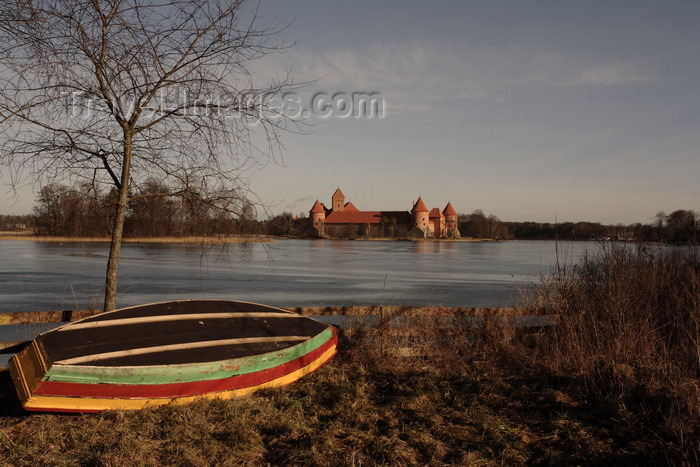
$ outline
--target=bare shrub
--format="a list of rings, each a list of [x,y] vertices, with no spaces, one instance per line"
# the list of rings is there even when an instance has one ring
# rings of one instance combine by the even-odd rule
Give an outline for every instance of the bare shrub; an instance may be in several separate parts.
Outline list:
[[[504,320],[495,319],[495,310],[482,309],[475,313],[473,309],[445,309],[435,306],[421,308],[411,307],[383,307],[364,310],[354,317],[354,323],[343,332],[348,358],[375,371],[398,373],[432,371],[454,374],[459,374],[494,363],[506,353],[502,349],[508,346],[514,331],[511,325],[504,325]]]
[[[561,266],[550,277],[544,277],[534,291],[539,303],[560,316],[559,324],[546,334],[544,342],[534,351],[537,361],[556,372],[576,376],[587,396],[599,398],[617,398],[636,405],[644,415],[650,416],[662,432],[671,433],[690,462],[697,460],[700,449],[700,317],[699,297],[700,289],[700,256],[697,247],[636,246],[617,244],[604,244],[597,252],[586,255],[578,264]]]

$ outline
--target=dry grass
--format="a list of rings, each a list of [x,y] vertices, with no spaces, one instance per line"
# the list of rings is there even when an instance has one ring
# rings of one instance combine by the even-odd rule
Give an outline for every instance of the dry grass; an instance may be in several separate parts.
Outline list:
[[[168,406],[150,410],[79,415],[24,414],[8,396],[9,379],[0,372],[1,401],[0,434],[0,465],[177,465],[198,466],[221,465],[452,465],[595,464],[638,465],[650,459],[665,460],[658,444],[639,437],[633,416],[609,413],[541,383],[537,378],[489,373],[458,372],[449,376],[442,371],[418,370],[401,374],[373,370],[353,362],[343,353],[325,368],[289,387],[259,392],[255,395],[231,401],[203,401],[184,406]],[[601,424],[599,417],[609,418],[620,417],[616,424]]]
[[[447,309],[436,307],[379,307],[378,311],[370,308],[367,314],[360,312],[355,314],[355,324],[345,331],[343,344],[348,350],[348,356],[353,362],[379,372],[400,374],[426,370],[439,371],[447,375],[460,374],[480,369],[483,364],[491,365],[494,355],[503,355],[503,348],[510,348],[510,342],[517,332],[513,327],[500,325],[503,309]]]
[[[655,435],[668,441],[678,457],[690,465],[700,464],[700,252],[697,247],[665,247],[604,244],[597,253],[586,257],[574,266],[563,265],[553,276],[544,278],[536,291],[539,302],[560,316],[560,324],[545,334],[545,338],[534,351],[533,359],[554,373],[571,376],[578,381],[582,396],[607,404],[618,404],[633,409]]]
[[[55,323],[71,321],[75,321],[101,313],[101,310],[95,309],[84,309],[80,310],[55,311],[29,312],[0,313],[0,325],[9,324]]]

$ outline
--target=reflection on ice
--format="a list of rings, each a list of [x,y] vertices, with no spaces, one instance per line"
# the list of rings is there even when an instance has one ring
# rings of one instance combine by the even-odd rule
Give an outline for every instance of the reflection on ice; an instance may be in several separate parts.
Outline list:
[[[556,248],[554,242],[501,242],[497,243],[279,240],[267,244],[251,243],[242,250],[233,245],[208,249],[186,244],[123,244],[119,281],[119,307],[172,299],[209,298],[245,300],[280,306],[332,306],[362,304],[386,304],[462,306],[509,306],[518,303],[516,284],[521,285],[550,270],[555,261]],[[0,246],[0,312],[35,311],[100,306],[108,246],[101,243],[46,243],[2,240]],[[567,244],[572,258],[577,258],[589,244]]]

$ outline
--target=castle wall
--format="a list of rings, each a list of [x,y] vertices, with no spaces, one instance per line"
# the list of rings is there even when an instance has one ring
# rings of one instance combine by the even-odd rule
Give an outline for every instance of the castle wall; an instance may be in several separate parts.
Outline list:
[[[345,197],[339,187],[332,196],[333,210],[326,209],[318,200],[310,212],[311,225],[322,235],[346,238],[377,237],[404,237],[459,238],[456,212],[449,202],[443,213],[436,208],[429,212],[425,204],[420,197],[415,203],[411,212],[403,211],[360,211],[350,203],[345,204]]]

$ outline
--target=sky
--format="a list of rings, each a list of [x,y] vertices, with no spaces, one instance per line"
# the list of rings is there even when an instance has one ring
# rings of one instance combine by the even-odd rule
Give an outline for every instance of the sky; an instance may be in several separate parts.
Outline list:
[[[269,56],[255,66],[256,79],[265,80],[290,68],[295,81],[310,83],[297,92],[301,106],[311,111],[303,121],[304,134],[283,133],[284,157],[251,173],[250,188],[269,208],[266,213],[308,213],[316,199],[329,205],[336,187],[360,210],[409,210],[420,195],[430,209],[451,203],[461,215],[480,209],[505,221],[635,223],[651,223],[658,211],[700,210],[700,2],[684,1],[607,0],[505,1],[364,1],[342,2],[262,0],[259,13],[262,23],[290,23],[277,38],[294,44],[283,55]],[[355,93],[371,93],[382,98],[382,116],[346,116],[335,108],[322,112],[312,106],[314,96],[351,96]],[[0,198],[0,213],[28,213],[34,201],[32,192],[22,192],[18,199]]]

